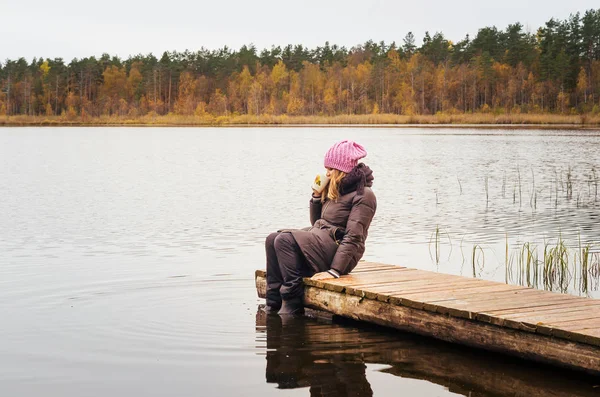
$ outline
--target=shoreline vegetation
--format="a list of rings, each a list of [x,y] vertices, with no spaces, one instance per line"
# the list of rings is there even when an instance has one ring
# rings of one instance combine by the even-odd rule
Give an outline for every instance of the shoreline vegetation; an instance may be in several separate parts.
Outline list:
[[[348,48],[327,42],[315,48],[289,44],[260,50],[250,43],[235,51],[228,47],[212,50],[207,49],[166,52],[157,57],[151,53],[132,55],[125,59],[105,54],[67,61],[60,58],[37,58],[0,61],[0,125],[317,125],[541,125],[600,126],[600,9],[591,9],[562,20],[552,18],[532,33],[517,21],[502,30],[494,26],[481,28],[476,35],[457,41],[448,40],[442,32],[426,33],[420,46],[411,31],[398,43],[368,41]]]
[[[173,114],[161,115],[153,114],[135,117],[128,116],[108,115],[95,117],[37,116],[16,115],[0,117],[0,126],[162,126],[322,126],[359,126],[363,125],[382,126],[464,126],[508,127],[587,128],[600,129],[600,114],[565,115],[555,114],[493,114],[480,113],[474,114],[399,115],[395,114],[367,114],[324,116],[253,115],[227,115],[217,116],[206,114],[201,116],[193,115],[177,115]]]

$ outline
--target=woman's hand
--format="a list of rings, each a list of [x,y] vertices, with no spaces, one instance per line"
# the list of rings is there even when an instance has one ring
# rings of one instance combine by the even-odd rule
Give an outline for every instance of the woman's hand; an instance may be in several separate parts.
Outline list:
[[[321,272],[314,274],[311,278],[311,280],[319,280],[334,279],[335,277],[328,272],[324,271],[326,272]]]
[[[313,197],[318,198],[316,197],[321,197],[322,193],[317,192],[315,189],[311,189],[313,190]]]

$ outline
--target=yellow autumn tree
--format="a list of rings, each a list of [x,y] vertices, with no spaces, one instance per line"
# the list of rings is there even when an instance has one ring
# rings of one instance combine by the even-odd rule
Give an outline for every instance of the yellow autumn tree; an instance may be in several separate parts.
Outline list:
[[[300,115],[304,113],[304,102],[302,96],[300,80],[298,73],[294,71],[290,71],[289,77],[290,79],[290,90],[288,94],[283,96],[287,104],[286,107],[286,111],[288,115]]]
[[[138,61],[132,64],[132,65],[127,78],[126,87],[126,96],[129,103],[131,104],[135,101],[138,90],[143,79],[142,75],[139,69],[141,65]]]
[[[0,115],[4,116],[7,115],[7,109],[6,98],[6,94],[1,91],[0,92]]]
[[[207,107],[208,112],[218,116],[223,115],[227,115],[228,112],[227,107],[227,97],[222,93],[220,89],[216,89],[216,91],[211,95],[209,103]]]
[[[49,80],[48,82],[49,77],[49,73],[51,68],[49,65],[48,61],[44,61],[39,67],[41,74],[41,79],[43,92],[39,100],[44,105],[44,111],[46,115],[52,115],[52,108],[50,104],[50,97]]]
[[[370,113],[370,103],[368,95],[371,76],[372,70],[372,65],[369,61],[365,61],[357,66],[355,73],[355,80],[358,87],[358,98],[359,110],[361,114]]]
[[[105,113],[112,114],[118,113],[120,106],[120,99],[125,98],[126,96],[126,90],[127,76],[124,68],[120,68],[111,64],[104,71],[102,75],[104,81],[100,90],[100,99],[104,104],[103,108]]]
[[[249,69],[247,65],[244,65],[242,72],[238,75],[237,82],[238,92],[243,105],[243,110],[245,113],[249,113],[249,109],[248,105],[250,90],[252,86],[254,80]]]
[[[577,95],[579,100],[585,104],[587,104],[587,99],[588,81],[587,74],[584,68],[582,67],[581,66],[578,76],[577,85],[576,90],[577,88]]]
[[[192,73],[186,71],[180,74],[178,96],[174,108],[176,114],[185,115],[191,115],[195,112],[197,105],[196,93],[197,83]]]
[[[279,60],[277,64],[272,67],[270,78],[273,87],[271,95],[269,107],[272,114],[280,114],[285,111],[286,105],[283,100],[284,95],[286,94],[289,86],[289,73],[283,61]]]
[[[304,88],[303,97],[308,105],[310,114],[313,115],[318,112],[318,108],[320,101],[323,85],[323,76],[319,66],[304,60],[303,64],[303,68],[301,72],[301,76]]]

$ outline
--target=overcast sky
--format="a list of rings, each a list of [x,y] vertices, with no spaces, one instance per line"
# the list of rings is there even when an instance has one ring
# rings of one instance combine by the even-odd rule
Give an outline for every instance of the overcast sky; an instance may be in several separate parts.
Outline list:
[[[425,30],[432,34],[440,30],[449,40],[458,41],[467,34],[474,35],[480,27],[496,25],[500,30],[517,21],[534,31],[552,17],[563,20],[572,13],[600,7],[598,0],[551,1],[543,0],[507,0],[490,2],[482,0],[456,0],[405,1],[381,0],[364,1],[346,0],[302,0],[297,2],[265,0],[216,0],[208,1],[170,0],[158,2],[146,1],[106,0],[95,2],[68,0],[0,0],[0,61],[24,57],[29,60],[34,57],[62,58],[68,61],[76,57],[99,56],[105,52],[125,58],[137,53],[161,55],[163,51],[199,50],[202,46],[211,49],[227,46],[237,49],[244,44],[254,43],[259,50],[273,45],[302,44],[312,48],[328,42],[350,47],[369,40],[401,43],[407,32],[413,31],[420,46]]]

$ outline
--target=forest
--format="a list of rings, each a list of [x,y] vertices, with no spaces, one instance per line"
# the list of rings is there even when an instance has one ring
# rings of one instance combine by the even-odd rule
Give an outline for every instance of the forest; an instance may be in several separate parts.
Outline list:
[[[24,58],[0,61],[0,118],[21,117],[43,117],[66,121],[83,120],[106,117],[125,120],[151,116],[214,118],[242,116],[289,116],[320,117],[386,114],[407,116],[484,114],[503,115],[583,115],[598,116],[600,112],[600,9],[571,14],[566,20],[551,19],[532,33],[520,23],[509,24],[504,30],[493,27],[480,28],[476,35],[454,42],[438,32],[432,35],[426,32],[420,46],[411,31],[396,43],[368,41],[350,48],[329,43],[310,49],[300,44],[259,50],[253,45],[244,45],[238,51],[227,47],[211,50],[201,47],[199,51],[164,52],[159,58],[152,54],[129,56],[126,60],[108,54],[65,62],[62,58],[33,58],[30,63]]]

